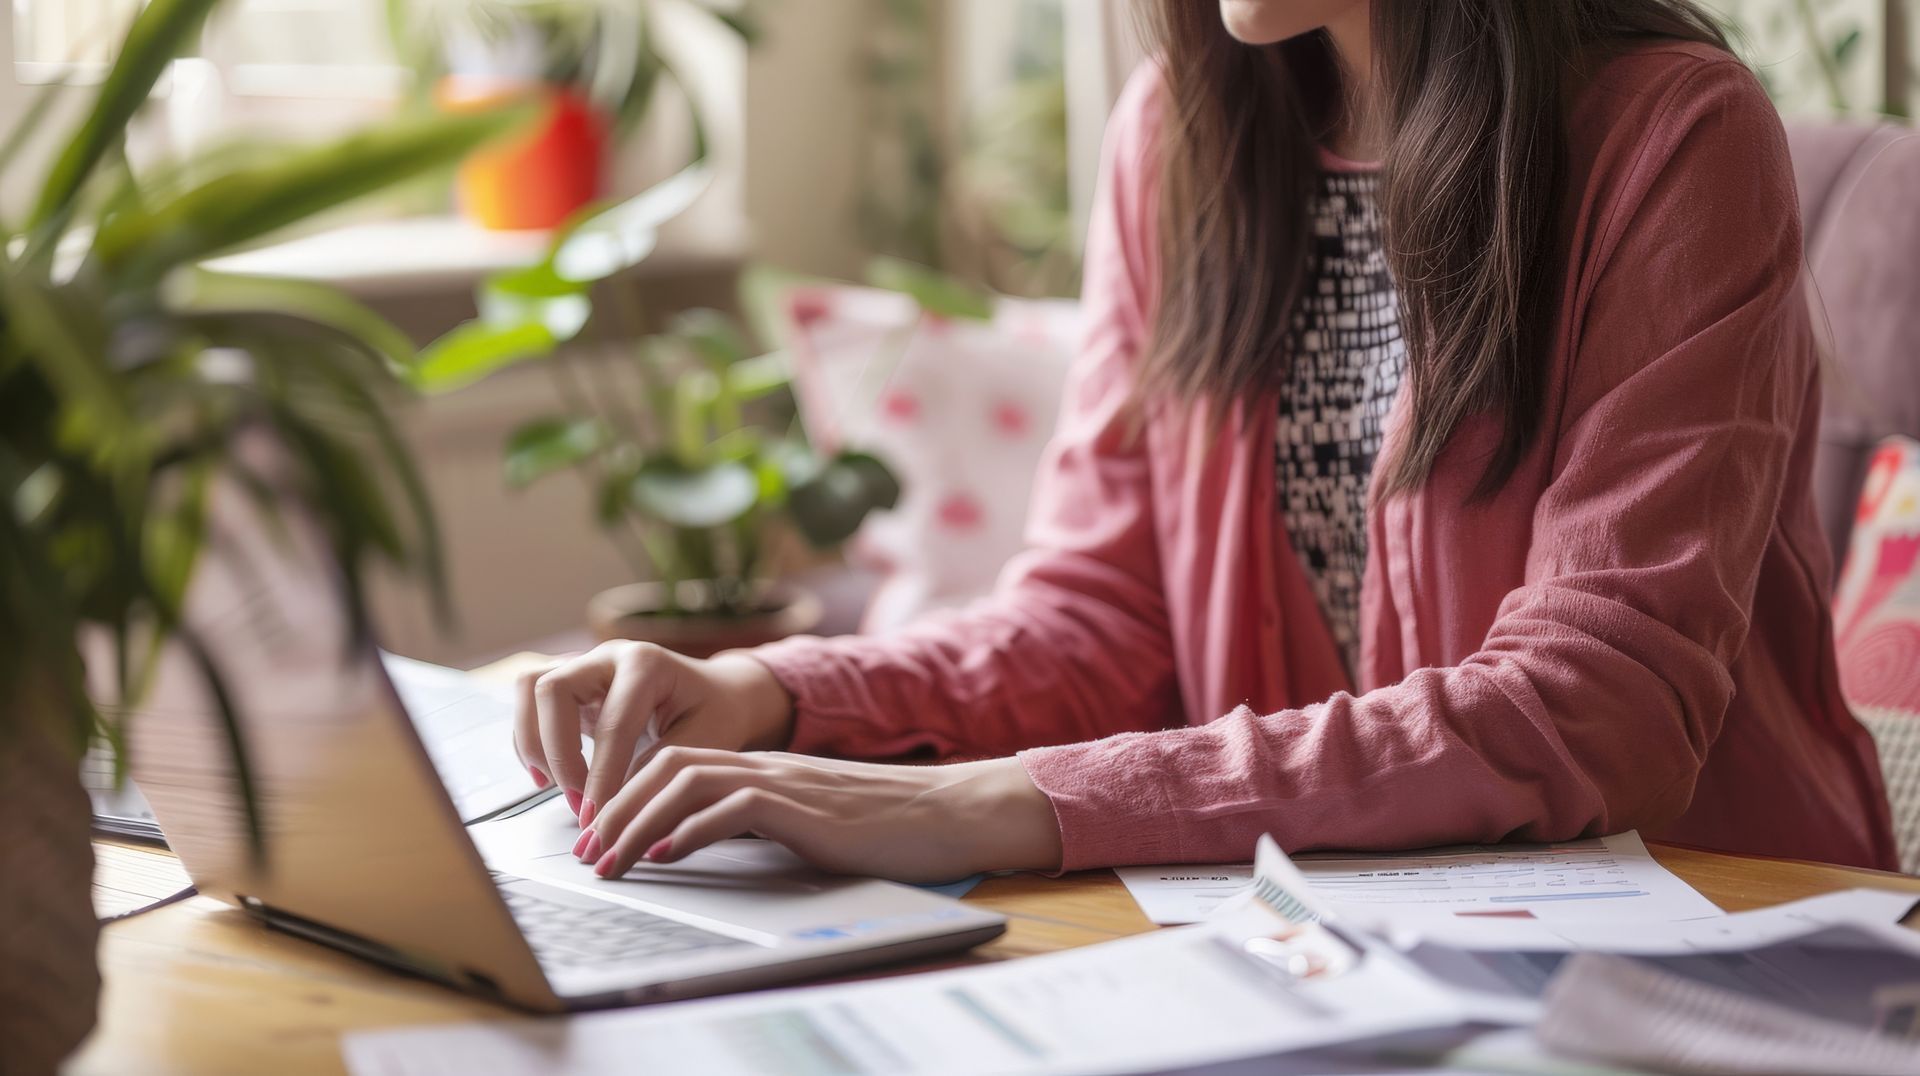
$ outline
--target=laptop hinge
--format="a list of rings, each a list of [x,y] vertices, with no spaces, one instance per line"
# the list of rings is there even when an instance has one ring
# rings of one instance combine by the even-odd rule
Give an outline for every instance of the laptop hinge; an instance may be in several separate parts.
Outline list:
[[[257,898],[245,895],[236,895],[241,907],[271,928],[318,943],[411,975],[504,1001],[505,997],[492,977],[480,972],[451,966],[396,949],[388,945],[269,906]]]

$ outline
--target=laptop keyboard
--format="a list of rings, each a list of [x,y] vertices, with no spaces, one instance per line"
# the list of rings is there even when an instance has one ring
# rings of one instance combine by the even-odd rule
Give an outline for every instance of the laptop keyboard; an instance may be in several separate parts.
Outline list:
[[[494,882],[516,923],[543,965],[584,967],[746,945],[750,943],[658,915],[582,896],[515,876],[492,872]]]

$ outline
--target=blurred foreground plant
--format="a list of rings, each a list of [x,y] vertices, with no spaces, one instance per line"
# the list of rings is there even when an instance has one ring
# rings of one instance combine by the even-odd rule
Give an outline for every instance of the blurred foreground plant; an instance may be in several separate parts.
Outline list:
[[[339,205],[450,164],[521,120],[517,111],[403,118],[317,148],[251,157],[244,166],[211,170],[191,185],[146,183],[124,157],[125,133],[169,61],[193,39],[217,0],[152,0],[133,22],[117,60],[45,176],[27,216],[5,222],[0,265],[0,633],[0,681],[15,704],[0,714],[0,736],[15,737],[29,720],[77,756],[95,734],[118,744],[121,730],[90,701],[75,636],[83,626],[102,627],[113,640],[118,697],[134,699],[161,641],[176,637],[216,682],[215,662],[179,620],[182,598],[205,543],[206,498],[218,478],[248,489],[269,512],[281,498],[296,498],[316,514],[346,575],[343,593],[356,625],[365,626],[359,574],[371,557],[439,576],[435,538],[424,492],[386,414],[385,402],[412,357],[404,335],[354,301],[317,285],[222,276],[198,264]],[[277,441],[290,480],[276,485],[248,472],[234,445],[252,431]],[[0,170],[14,171],[25,136],[44,120],[55,91],[50,88],[0,148]],[[253,811],[241,726],[226,712],[236,780]]]

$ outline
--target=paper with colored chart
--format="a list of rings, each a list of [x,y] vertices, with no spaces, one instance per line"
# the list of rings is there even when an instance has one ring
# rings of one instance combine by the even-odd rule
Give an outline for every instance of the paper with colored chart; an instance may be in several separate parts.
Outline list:
[[[1461,846],[1392,853],[1316,853],[1292,858],[1319,898],[1357,917],[1395,919],[1497,915],[1584,922],[1669,922],[1721,916],[1721,910],[1654,860],[1636,832],[1552,844]],[[1200,922],[1245,887],[1254,874],[1250,864],[1120,868],[1117,872],[1150,920],[1163,925]]]

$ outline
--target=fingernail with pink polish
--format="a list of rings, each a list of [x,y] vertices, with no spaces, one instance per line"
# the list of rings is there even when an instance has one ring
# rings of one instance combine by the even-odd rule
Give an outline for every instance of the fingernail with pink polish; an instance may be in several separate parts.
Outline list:
[[[581,858],[585,862],[596,862],[602,854],[602,841],[596,831],[588,831],[584,854]]]
[[[615,853],[610,850],[599,858],[594,867],[594,872],[604,878],[612,877],[613,872]]]
[[[596,814],[596,807],[593,801],[582,798],[579,814],[579,822],[582,827],[590,826]]]
[[[648,848],[643,858],[650,861],[659,861],[665,858],[670,852],[671,842],[670,838],[663,838]]]
[[[580,812],[582,804],[582,797],[580,793],[572,790],[567,790],[563,793],[571,811],[578,816]]]
[[[550,783],[545,775],[537,769],[530,766],[528,768],[530,776],[536,789],[543,790],[548,787]]]
[[[587,860],[591,858],[586,851],[587,847],[594,835],[592,830],[583,830],[578,837],[572,851],[576,859]]]

